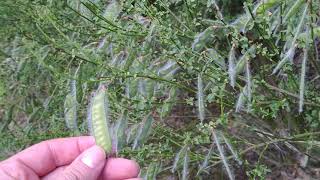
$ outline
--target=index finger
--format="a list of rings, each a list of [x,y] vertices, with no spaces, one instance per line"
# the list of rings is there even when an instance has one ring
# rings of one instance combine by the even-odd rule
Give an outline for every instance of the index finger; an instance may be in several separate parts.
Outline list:
[[[19,159],[23,163],[30,168],[36,173],[40,176],[46,175],[47,174],[58,167],[61,166],[70,164],[74,159],[84,151],[95,144],[94,138],[90,136],[80,136],[82,137],[63,138],[55,139],[41,142],[41,143],[32,146],[12,157],[7,160],[8,161]]]

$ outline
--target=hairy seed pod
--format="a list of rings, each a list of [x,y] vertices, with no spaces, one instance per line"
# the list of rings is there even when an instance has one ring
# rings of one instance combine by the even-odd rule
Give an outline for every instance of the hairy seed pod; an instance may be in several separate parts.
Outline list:
[[[199,169],[197,173],[198,176],[207,166],[208,166],[210,158],[211,158],[213,151],[213,150],[214,145],[213,142],[209,150],[208,151],[207,155],[206,155],[204,160],[199,168]]]
[[[174,159],[173,165],[171,171],[173,174],[177,168],[179,163],[181,159],[182,154],[186,151],[186,146],[182,147],[176,155]]]
[[[255,7],[254,12],[259,15],[262,14],[264,14],[266,11],[267,10],[271,8],[276,5],[280,4],[283,0],[266,0],[268,1],[262,0],[264,1],[260,1],[260,3],[257,3],[259,4]]]
[[[112,149],[111,139],[110,136],[108,127],[109,115],[108,105],[108,101],[106,93],[106,89],[102,84],[95,93],[91,100],[88,116],[89,125],[91,125],[91,132],[95,138],[96,144],[104,149],[106,153],[110,153]]]
[[[185,180],[189,179],[188,178],[189,170],[188,166],[189,168],[189,158],[188,154],[189,148],[188,148],[185,153],[184,158],[183,167],[182,174],[182,178],[180,179]]]
[[[144,142],[147,138],[152,129],[152,125],[154,121],[154,117],[153,119],[151,112],[150,114],[146,116],[144,120],[141,124],[134,141],[133,148],[134,149],[135,149],[140,145],[144,143]]]
[[[67,94],[66,98],[65,96],[64,107],[64,112],[65,120],[66,124],[69,129],[73,130],[77,129],[77,107],[75,99],[71,94]]]
[[[168,94],[168,98],[164,100],[164,102],[162,107],[160,111],[160,118],[162,122],[164,117],[168,116],[171,111],[173,106],[174,106],[174,103],[171,102],[176,102],[177,96],[177,92],[178,94],[177,88],[173,87],[169,90]]]
[[[243,88],[238,97],[236,104],[236,112],[240,112],[240,111],[243,107],[244,104],[246,100],[245,95],[246,97],[247,91],[247,85],[244,87]]]
[[[65,98],[64,105],[64,109],[65,121],[68,128],[72,130],[78,130],[77,123],[77,95],[76,86],[76,82],[75,80],[71,80],[70,85],[70,92]]]
[[[243,72],[245,69],[246,62],[248,61],[255,56],[256,50],[256,46],[254,45],[250,47],[240,58],[236,65],[235,70],[235,76],[236,76]]]
[[[296,14],[301,7],[301,6],[304,2],[306,0],[296,0],[295,4],[291,6],[291,7],[288,12],[285,16],[283,20],[284,22],[288,22],[286,21],[292,17],[292,16]]]
[[[201,122],[203,122],[205,118],[205,109],[204,98],[203,87],[203,83],[201,75],[199,73],[198,77],[197,86],[197,97],[198,95],[197,100],[198,108],[199,118]]]
[[[293,61],[294,54],[295,52],[296,46],[292,46],[286,53],[282,59],[276,66],[273,70],[272,75],[276,74],[288,61]]]
[[[300,114],[303,110],[304,98],[305,84],[306,68],[307,64],[308,52],[307,48],[305,48],[303,49],[304,53],[302,64],[301,71],[300,79],[299,96],[299,112]]]
[[[232,154],[234,158],[238,163],[240,165],[242,165],[243,162],[242,161],[239,157],[238,153],[236,152],[226,137],[221,133],[221,135],[228,148]]]
[[[128,125],[128,117],[127,117],[128,115],[126,110],[120,117],[117,122],[116,127],[116,133],[115,131],[117,138],[117,143],[116,145],[118,150],[120,150],[125,146],[126,142],[126,135],[125,130],[127,129]]]
[[[211,41],[215,34],[214,32],[214,28],[210,26],[210,27],[207,28],[207,29],[200,33],[196,35],[193,44],[192,42],[192,47],[191,47],[193,51],[199,51],[199,52],[207,45],[205,44]]]
[[[247,95],[246,93],[247,98],[247,102],[248,104],[247,109],[249,112],[251,108],[252,92],[252,81],[250,68],[250,64],[249,60],[246,60],[246,79],[247,85],[246,83],[247,89]]]
[[[109,3],[104,11],[103,16],[103,17],[107,19],[108,20],[112,21],[116,19],[119,15],[121,11],[121,7],[119,3],[117,2],[119,1],[113,0],[110,4]]]
[[[235,85],[235,58],[236,58],[235,55],[235,45],[233,44],[231,49],[229,53],[228,64],[228,73],[230,81],[231,86],[234,87]]]
[[[225,157],[223,148],[220,144],[219,139],[215,132],[214,133],[214,129],[212,132],[213,138],[217,146],[220,156],[220,158],[221,158],[224,165],[226,169],[228,176],[230,180],[234,180],[235,178],[233,172],[231,170],[227,161],[227,158]]]
[[[277,65],[274,69],[272,73],[273,74],[277,73],[280,69],[288,60],[292,61],[293,59],[296,47],[296,42],[302,28],[305,23],[305,19],[307,14],[308,6],[308,4],[307,4],[300,19],[300,21],[295,31],[295,34],[293,38],[289,49],[284,56],[284,57]]]
[[[305,18],[307,17],[308,7],[309,7],[308,4],[309,3],[307,3],[304,9],[302,16],[301,15],[300,21],[296,29],[295,34],[292,41],[292,47],[296,42],[298,37],[299,37],[301,30],[302,30],[305,23]]]
[[[153,162],[148,166],[147,171],[144,176],[143,179],[146,180],[156,180],[157,178],[157,174],[160,173],[161,169],[162,171],[162,163]],[[140,175],[139,177],[141,177]]]

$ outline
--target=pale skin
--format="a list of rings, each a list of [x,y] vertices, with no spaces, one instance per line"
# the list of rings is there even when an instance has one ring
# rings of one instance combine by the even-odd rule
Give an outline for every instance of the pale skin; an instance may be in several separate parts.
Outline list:
[[[36,144],[24,150],[4,161],[0,162],[0,179],[5,180],[14,180],[18,179],[25,180],[75,180],[141,180],[137,177],[139,173],[139,167],[137,163],[131,160],[120,158],[106,158],[106,155],[102,148],[95,145],[94,138],[90,136],[83,136],[81,137],[63,138],[44,141],[38,144]]]

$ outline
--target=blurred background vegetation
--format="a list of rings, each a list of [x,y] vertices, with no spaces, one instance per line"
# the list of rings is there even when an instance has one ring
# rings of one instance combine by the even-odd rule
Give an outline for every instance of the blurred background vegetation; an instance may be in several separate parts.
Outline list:
[[[319,0],[129,0],[66,0],[62,1],[44,0],[0,0],[0,160],[5,158],[35,143],[47,139],[88,134],[87,107],[92,94],[101,83],[107,86],[110,111],[111,129],[118,141],[118,155],[137,160],[142,168],[140,176],[146,179],[299,179],[320,178],[320,80],[319,41],[320,35]]]

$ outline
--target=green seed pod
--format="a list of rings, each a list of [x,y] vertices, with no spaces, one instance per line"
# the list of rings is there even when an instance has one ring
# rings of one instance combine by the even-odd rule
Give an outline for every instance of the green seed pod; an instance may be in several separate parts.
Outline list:
[[[289,20],[292,16],[297,14],[302,6],[302,4],[306,1],[302,0],[297,0],[294,5],[290,6],[292,7],[290,8],[285,16],[283,21],[286,22],[288,21],[286,20]]]
[[[157,174],[159,174],[161,172],[162,168],[162,163],[154,162],[152,162],[148,167],[143,179],[148,179],[153,180],[157,179]]]
[[[121,5],[117,2],[119,1],[112,1],[106,8],[103,14],[103,17],[107,19],[112,21],[116,19],[119,15],[121,11]]]
[[[246,62],[249,59],[255,57],[256,49],[256,48],[254,45],[250,47],[239,60],[236,65],[235,70],[235,74],[236,76],[242,72],[244,71]]]
[[[152,129],[152,125],[154,121],[154,119],[151,114],[151,113],[146,116],[141,124],[136,136],[136,137],[133,144],[133,149],[135,149],[139,146],[143,144],[147,139],[148,136]]]
[[[180,179],[185,180],[189,179],[188,178],[189,172],[189,156],[188,154],[189,148],[188,148],[185,153],[184,158],[183,167],[182,174],[182,178]]]
[[[89,127],[91,124],[91,132],[95,138],[96,144],[104,149],[106,153],[111,153],[112,147],[111,140],[108,127],[109,115],[108,105],[108,101],[106,93],[106,89],[102,84],[95,93],[91,100],[91,104],[89,108],[88,117]]]
[[[283,0],[270,0],[266,1],[261,1],[257,6],[255,10],[256,14],[261,14],[265,13],[265,11],[271,8],[276,5],[280,4]]]
[[[70,92],[66,95],[64,105],[64,110],[65,120],[66,124],[69,129],[77,132],[78,131],[77,120],[77,103],[78,105],[77,98],[76,80],[71,80],[70,85]]]
[[[194,51],[198,51],[200,52],[206,45],[208,43],[212,40],[215,34],[214,32],[214,28],[213,27],[209,27],[202,32],[196,35],[193,43],[192,44],[192,50]]]
[[[128,126],[128,112],[126,111],[125,110],[118,120],[116,126],[116,132],[115,132],[117,137],[117,141],[116,148],[117,150],[121,150],[126,144],[126,134],[125,132]]]

